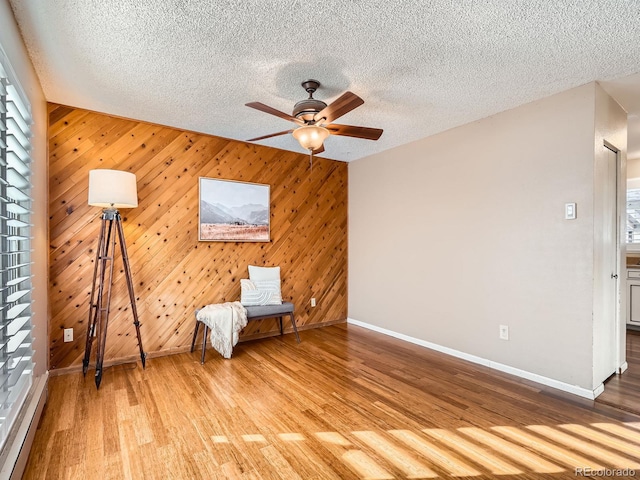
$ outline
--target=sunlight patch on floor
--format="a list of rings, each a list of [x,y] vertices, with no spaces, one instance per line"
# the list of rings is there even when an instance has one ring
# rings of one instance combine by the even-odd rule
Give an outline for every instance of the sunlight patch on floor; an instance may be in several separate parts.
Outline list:
[[[582,425],[572,424],[566,425],[559,425],[560,428],[583,437],[589,440],[594,441],[602,445],[634,457],[638,456],[640,448],[638,445],[630,444],[625,441]]]
[[[391,430],[390,433],[399,440],[412,449],[416,451],[429,460],[454,476],[479,476],[481,473],[445,450],[438,447],[432,442],[414,432],[407,430]]]
[[[594,470],[603,470],[604,466],[588,458],[571,451],[556,444],[551,443],[522,430],[522,429],[514,427],[492,427],[491,429],[506,437],[559,462],[573,468],[577,466],[590,468]]]
[[[585,454],[596,458],[607,463],[609,465],[618,468],[640,468],[640,463],[621,456],[606,449],[600,448],[594,443],[579,439],[574,436],[558,430],[552,427],[540,425],[526,426],[526,428],[574,450],[578,450]]]
[[[619,425],[614,424],[602,423],[593,423],[592,426],[599,429],[626,439],[627,440],[640,444],[640,432],[635,432]]]
[[[393,479],[396,477],[387,471],[362,451],[356,450],[349,450],[342,455],[342,459],[349,465],[351,469],[359,473],[364,480],[382,480]]]
[[[540,473],[558,473],[564,471],[563,468],[550,462],[526,449],[479,428],[461,428],[457,431],[467,436],[486,446],[519,464],[523,465],[533,472]]]
[[[343,446],[350,446],[353,444],[340,434],[336,432],[316,432],[315,435],[317,438],[323,442]]]
[[[515,475],[525,473],[521,469],[505,461],[493,454],[488,449],[466,440],[456,433],[443,429],[424,429],[423,432],[435,439],[440,441],[450,449],[457,452],[461,455],[481,465],[491,473],[498,475]]]
[[[280,462],[283,470],[292,467],[277,448],[277,441],[288,442],[320,442],[360,478],[370,480],[394,479],[401,473],[402,478],[429,479],[444,477],[510,476],[514,475],[572,473],[583,470],[604,471],[611,469],[625,469],[640,470],[638,455],[640,448],[640,422],[618,424],[608,423],[547,425],[476,427],[463,427],[455,429],[424,429],[361,430],[344,433],[333,431],[314,432],[312,439],[299,432],[284,432],[271,435],[253,434],[241,435],[242,440],[248,443],[265,443],[263,453],[271,463]],[[213,442],[235,444],[234,440],[222,435],[210,437]]]
[[[359,431],[351,433],[372,449],[405,474],[407,478],[431,478],[439,476],[417,459],[412,454],[408,453],[402,448],[396,446],[378,433],[370,431]]]

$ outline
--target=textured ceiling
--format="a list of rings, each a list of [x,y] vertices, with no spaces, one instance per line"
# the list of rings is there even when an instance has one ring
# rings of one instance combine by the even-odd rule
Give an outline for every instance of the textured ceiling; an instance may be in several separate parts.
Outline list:
[[[243,106],[255,100],[289,113],[296,101],[307,97],[299,83],[311,77],[323,83],[315,97],[329,102],[347,89],[364,98],[365,103],[336,122],[385,129],[379,142],[332,136],[325,143],[325,157],[346,161],[361,158],[588,82],[614,80],[640,72],[640,2],[634,0],[464,0],[401,1],[327,0],[320,2],[292,0],[231,1],[147,0],[10,0],[48,101],[240,140],[288,129],[294,124]],[[290,134],[259,142],[287,150],[303,151]],[[640,84],[638,77],[630,87],[613,86],[626,91]]]

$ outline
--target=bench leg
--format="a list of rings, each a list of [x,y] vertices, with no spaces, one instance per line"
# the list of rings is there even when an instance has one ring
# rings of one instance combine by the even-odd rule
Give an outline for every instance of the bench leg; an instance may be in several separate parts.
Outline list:
[[[280,334],[282,337],[283,333],[283,317],[281,316],[278,318],[279,320]]]
[[[209,329],[207,325],[205,323],[204,325],[203,342],[202,347],[201,364],[204,364],[205,358],[206,346],[207,334]]]
[[[195,344],[197,336],[198,330],[199,330],[200,322],[197,320],[196,319],[196,323],[192,341],[191,350],[190,350],[192,354],[195,348]]]
[[[294,312],[290,313],[290,317],[293,329],[296,336],[297,342],[298,343],[300,343],[300,339],[295,321],[294,316]]]

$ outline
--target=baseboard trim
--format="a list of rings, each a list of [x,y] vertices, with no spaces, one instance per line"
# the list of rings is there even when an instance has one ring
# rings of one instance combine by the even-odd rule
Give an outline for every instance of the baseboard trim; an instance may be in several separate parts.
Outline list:
[[[111,367],[125,364],[136,363],[140,361],[140,353],[137,354],[104,361],[103,366],[104,369]],[[146,360],[190,351],[190,346],[182,346],[166,350],[151,352],[146,352]],[[82,372],[83,368],[82,364],[79,364],[50,370],[50,376],[56,376]],[[93,376],[95,371],[95,364],[89,364],[89,375]]]
[[[10,437],[7,441],[7,450],[2,455],[0,473],[0,478],[3,479],[17,480],[22,478],[27,462],[33,441],[47,398],[48,378],[48,372],[36,378],[31,391],[26,400],[23,412],[10,433]]]
[[[358,326],[402,340],[461,359],[484,366],[525,379],[588,399],[593,400],[604,391],[604,385],[601,384],[593,390],[590,390],[517,368],[463,352],[396,332],[371,324],[350,318],[348,318],[346,323]]]
[[[628,363],[625,361],[619,368],[617,373],[619,374],[623,374],[628,368]]]
[[[277,336],[281,336],[279,330],[273,330],[267,332],[245,335],[239,339],[239,343]],[[337,324],[344,323],[348,320],[345,319],[335,320],[315,323],[308,325],[297,326],[298,332],[324,327]],[[293,327],[285,327],[283,330],[284,335],[290,334],[294,334]],[[199,338],[199,343],[196,344],[201,346],[202,344]]]
[[[147,352],[147,359],[151,359],[171,355],[189,352],[192,346],[188,345],[159,351],[151,352]],[[141,359],[139,354],[103,361],[103,368],[137,362]],[[336,324],[345,323],[348,319],[339,319],[330,321],[322,322],[299,326],[297,328],[299,332],[328,326]],[[52,376],[57,376],[82,372],[82,364],[72,365],[72,366],[53,369],[48,373]],[[272,331],[243,336],[239,339],[239,343],[271,337],[280,336],[279,330]],[[202,346],[201,335],[199,335],[194,350],[200,353]],[[285,335],[294,333],[292,327],[283,329]],[[89,370],[94,371],[95,365],[90,365]]]

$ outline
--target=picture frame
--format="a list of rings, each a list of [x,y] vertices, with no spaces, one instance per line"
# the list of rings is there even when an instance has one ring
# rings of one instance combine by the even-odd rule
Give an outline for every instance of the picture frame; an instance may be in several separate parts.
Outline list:
[[[199,222],[198,229],[199,241],[236,242],[270,242],[270,185],[204,177],[199,177]]]

